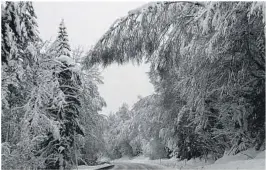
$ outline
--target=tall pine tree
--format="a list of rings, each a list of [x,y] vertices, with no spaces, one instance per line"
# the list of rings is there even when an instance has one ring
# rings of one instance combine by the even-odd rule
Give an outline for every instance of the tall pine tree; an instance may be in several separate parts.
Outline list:
[[[52,114],[56,121],[60,122],[60,137],[56,146],[59,157],[58,161],[54,164],[47,168],[56,168],[63,169],[64,166],[68,166],[70,167],[72,163],[71,158],[71,150],[75,145],[75,135],[78,134],[84,135],[84,134],[78,120],[80,109],[79,91],[81,84],[81,82],[78,74],[72,69],[75,65],[74,60],[70,56],[70,46],[68,42],[68,37],[64,23],[63,19],[59,28],[59,33],[56,45],[57,53],[55,58],[63,64],[61,66],[62,70],[57,75],[59,85],[60,89],[63,93],[64,97],[64,103],[60,106],[62,107],[52,110]]]
[[[16,59],[14,60],[20,59],[24,61],[27,60],[27,64],[33,60],[27,53],[27,49],[31,50],[28,48],[33,48],[40,40],[39,33],[37,29],[38,26],[36,21],[37,17],[36,16],[31,2],[7,2],[4,4],[2,4],[1,30],[2,42],[1,48],[2,50],[2,63],[7,63],[11,60]]]
[[[56,39],[57,43],[56,42],[57,48],[56,47],[57,52],[57,57],[62,56],[60,55],[65,55],[70,57],[71,55],[71,50],[70,46],[68,42],[69,41],[68,39],[68,35],[66,31],[66,26],[65,28],[64,20],[62,20],[60,24],[59,29],[57,40]]]
[[[2,130],[5,130],[6,134],[2,136],[2,142],[6,142],[10,141],[15,142],[13,137],[18,138],[14,132],[17,132],[20,128],[19,126],[15,127],[13,125],[18,123],[24,112],[13,108],[21,108],[25,103],[30,91],[27,85],[30,81],[28,72],[25,70],[30,70],[30,68],[34,63],[36,58],[34,52],[36,50],[35,46],[40,42],[40,38],[38,32],[36,20],[36,16],[31,2],[6,2],[2,3],[1,32],[1,42],[2,76],[2,103],[3,101],[2,110],[2,118],[3,122],[2,126]],[[26,68],[28,64],[30,67]]]
[[[58,54],[62,52],[55,53],[49,49],[39,56],[39,58],[33,68],[37,77],[33,78],[36,81],[32,85],[32,91],[26,106],[25,108],[26,113],[22,121],[22,125],[21,142],[19,143],[20,153],[24,153],[23,162],[17,162],[28,167],[52,169],[58,169],[71,168],[74,161],[72,158],[73,154],[73,149],[75,145],[75,135],[78,134],[84,135],[78,120],[80,109],[80,103],[79,94],[81,82],[80,82],[78,74],[75,69],[75,63],[68,55]],[[61,43],[69,44],[64,41],[59,42],[56,47],[57,48],[62,45]],[[68,49],[62,48],[63,51],[68,51]],[[48,51],[53,53],[46,52]]]

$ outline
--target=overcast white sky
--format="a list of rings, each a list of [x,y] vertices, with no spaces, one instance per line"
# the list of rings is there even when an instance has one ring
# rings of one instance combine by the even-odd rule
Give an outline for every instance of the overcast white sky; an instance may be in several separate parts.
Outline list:
[[[69,37],[70,44],[72,49],[80,45],[84,47],[87,50],[105,33],[114,21],[120,17],[127,15],[127,12],[142,5],[146,2],[144,1],[121,2],[117,1],[110,2],[96,1],[87,1],[51,2],[36,2],[35,0],[34,5],[35,11],[38,18],[37,20],[39,27],[40,35],[44,40],[48,40],[57,36],[58,28],[62,17],[65,21],[65,23]],[[150,94],[154,91],[152,84],[150,84],[146,73],[149,69],[148,65],[134,66],[130,63],[122,66],[112,65],[103,70],[102,75],[104,78],[104,84],[99,86],[100,93],[104,98],[106,100],[107,106],[101,113],[108,115],[111,111],[115,111],[125,102],[132,106],[137,100],[137,95],[146,96]]]

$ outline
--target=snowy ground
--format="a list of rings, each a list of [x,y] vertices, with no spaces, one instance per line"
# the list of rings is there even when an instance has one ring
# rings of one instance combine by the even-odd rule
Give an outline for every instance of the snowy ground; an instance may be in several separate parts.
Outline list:
[[[225,156],[215,161],[206,161],[198,159],[194,159],[187,161],[179,161],[175,158],[169,159],[153,160],[149,160],[149,158],[142,156],[136,157],[132,159],[128,158],[124,158],[118,159],[112,162],[113,163],[119,162],[132,163],[156,164],[158,164],[167,167],[167,169],[198,169],[196,170],[214,169],[220,170],[225,169],[236,169],[234,170],[241,169],[253,169],[260,170],[265,169],[265,151],[256,151],[253,149],[248,149],[248,150],[240,153],[236,155],[232,156],[225,155]]]
[[[265,151],[255,151],[255,149],[249,149],[247,150],[242,152],[236,155],[230,156],[226,155],[219,159],[215,161],[208,160],[208,161],[197,159],[192,159],[188,161],[184,160],[183,161],[179,161],[175,158],[169,159],[153,160],[149,160],[149,158],[142,156],[137,157],[133,158],[126,158],[126,157],[111,161],[111,164],[132,163],[136,163],[150,165],[159,165],[162,167],[166,167],[165,169],[182,169],[205,170],[229,170],[227,169],[234,170],[245,170],[243,169],[250,170],[252,169],[257,170],[264,170],[265,168]],[[93,166],[80,166],[77,168],[84,170],[89,170],[102,168],[111,165],[109,164],[103,164],[105,165]]]
[[[91,166],[85,166],[87,165],[78,166],[78,169],[81,170],[96,170],[102,168],[109,167],[112,165],[110,164],[101,164],[103,165]]]
[[[264,170],[265,168],[265,151],[260,152],[256,151],[253,149],[249,149],[249,150],[242,152],[234,156],[225,156],[220,159],[219,159],[213,164],[206,166],[202,167],[205,169],[248,169]]]

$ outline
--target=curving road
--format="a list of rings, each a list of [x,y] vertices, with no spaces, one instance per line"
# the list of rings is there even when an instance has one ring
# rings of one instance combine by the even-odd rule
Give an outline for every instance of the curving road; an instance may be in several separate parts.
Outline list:
[[[113,166],[112,170],[145,170],[143,169],[148,170],[160,170],[164,169],[164,167],[159,165],[153,165],[141,163],[127,163],[125,162],[121,163],[123,162],[119,163],[121,162],[118,162],[114,163],[114,168]]]

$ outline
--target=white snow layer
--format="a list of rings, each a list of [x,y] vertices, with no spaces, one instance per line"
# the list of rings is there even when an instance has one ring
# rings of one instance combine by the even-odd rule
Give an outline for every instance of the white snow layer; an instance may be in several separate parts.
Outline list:
[[[81,70],[81,65],[78,63],[76,63],[73,67],[69,68],[74,72],[80,72]]]
[[[104,164],[100,165],[92,166],[81,165],[83,166],[78,166],[78,169],[83,170],[95,170],[103,168],[108,167],[111,165],[109,164]]]
[[[70,66],[75,66],[76,64],[76,62],[74,61],[75,60],[70,57],[65,55],[62,55],[57,58],[56,59],[61,62]]]
[[[252,169],[260,170],[265,169],[265,151],[257,151],[253,148],[252,148],[235,155],[230,155],[230,156],[225,154],[223,157],[215,161],[211,160],[197,159],[199,158],[189,160],[189,161],[185,160],[181,161],[175,158],[168,159],[154,160],[149,160],[149,158],[142,156],[136,157],[132,159],[128,158],[121,158],[113,161],[116,162],[140,163],[149,164],[154,164],[161,165],[166,167],[166,169],[199,169],[197,170],[213,169],[218,170],[216,169],[223,170],[240,170],[245,169],[254,170]]]
[[[148,3],[147,3],[135,9],[129,11],[128,14],[131,15],[137,14],[142,12],[146,10],[150,7],[153,7],[159,3],[157,2],[150,2]]]

